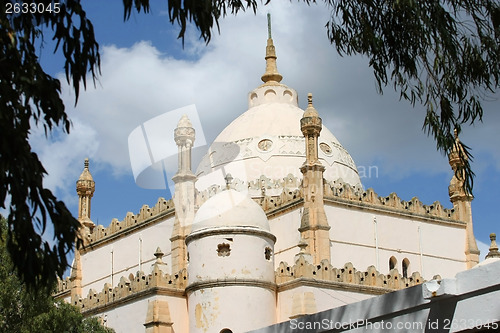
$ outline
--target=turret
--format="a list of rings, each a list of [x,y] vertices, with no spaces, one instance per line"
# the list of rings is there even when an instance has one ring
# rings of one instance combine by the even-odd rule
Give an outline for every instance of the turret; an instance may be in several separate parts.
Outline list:
[[[222,191],[205,202],[196,213],[191,234],[185,239],[189,253],[188,278],[189,284],[187,288],[189,318],[194,318],[190,322],[190,333],[219,333],[227,329],[233,332],[244,332],[273,324],[276,318],[276,306],[274,262],[274,246],[276,238],[270,231],[269,222],[262,208],[245,194],[231,189]]]

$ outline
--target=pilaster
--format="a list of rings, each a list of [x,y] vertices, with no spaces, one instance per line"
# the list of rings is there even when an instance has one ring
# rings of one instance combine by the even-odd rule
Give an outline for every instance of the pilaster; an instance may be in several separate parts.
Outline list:
[[[71,274],[69,279],[71,283],[71,299],[73,300],[74,299],[82,296],[82,271],[80,251],[79,249],[75,249],[75,256],[72,268],[71,269]]]
[[[174,332],[172,327],[173,323],[171,318],[167,301],[159,300],[154,300],[148,302],[148,308],[146,320],[144,325],[146,329],[146,333],[172,333]]]

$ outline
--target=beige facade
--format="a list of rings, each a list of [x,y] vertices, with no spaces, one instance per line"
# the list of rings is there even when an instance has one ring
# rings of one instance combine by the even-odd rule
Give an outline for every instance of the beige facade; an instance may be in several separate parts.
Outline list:
[[[118,332],[241,332],[256,329],[420,284],[435,277],[451,278],[459,272],[478,264],[478,254],[471,217],[471,196],[463,192],[456,149],[450,153],[450,164],[455,173],[450,185],[450,197],[454,209],[446,209],[438,202],[426,206],[416,198],[405,202],[395,194],[381,198],[371,189],[363,189],[354,161],[330,131],[321,124],[321,110],[316,110],[310,94],[307,110],[300,110],[296,91],[281,83],[282,77],[278,72],[273,41],[269,37],[266,49],[266,70],[262,78],[264,83],[249,94],[249,108],[217,137],[195,172],[191,165],[191,151],[196,135],[187,116],[181,119],[174,134],[175,141],[179,148],[179,168],[174,178],[175,192],[172,200],[160,198],[154,207],[143,206],[137,214],[128,213],[122,221],[113,220],[108,227],[93,224],[90,218],[90,205],[95,185],[86,162],[77,186],[80,203],[79,215],[85,246],[77,252],[71,276],[60,284],[57,296],[77,305],[85,315],[97,316]]]

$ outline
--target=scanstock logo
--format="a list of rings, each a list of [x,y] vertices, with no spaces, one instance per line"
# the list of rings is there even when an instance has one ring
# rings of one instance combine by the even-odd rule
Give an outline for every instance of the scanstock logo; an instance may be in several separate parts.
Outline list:
[[[134,178],[137,185],[142,188],[149,189],[166,189],[173,195],[174,184],[171,179],[177,171],[178,165],[178,148],[174,140],[174,131],[179,121],[183,115],[187,115],[191,122],[196,134],[193,150],[206,150],[207,145],[203,129],[198,112],[195,105],[193,104],[164,113],[149,120],[137,127],[129,134],[128,141],[129,155]]]

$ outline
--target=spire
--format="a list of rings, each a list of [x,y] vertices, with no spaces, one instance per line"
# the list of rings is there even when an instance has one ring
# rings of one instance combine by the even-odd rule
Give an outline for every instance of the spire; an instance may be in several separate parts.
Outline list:
[[[496,242],[496,235],[495,233],[491,233],[490,235],[490,239],[491,243],[488,254],[486,255],[485,259],[494,258],[500,258],[500,254],[498,246]]]
[[[266,72],[261,76],[262,81],[266,84],[279,83],[282,79],[282,75],[278,71],[276,63],[277,55],[276,57],[275,47],[273,43],[271,32],[271,16],[268,12],[267,16],[268,22],[268,37],[266,49],[266,54],[265,58],[266,62]]]
[[[79,197],[79,210],[78,219],[84,226],[88,227],[91,232],[95,224],[90,220],[91,206],[91,199],[94,193],[95,189],[95,183],[91,174],[89,170],[89,160],[87,157],[84,161],[84,168],[76,184],[76,190]]]

